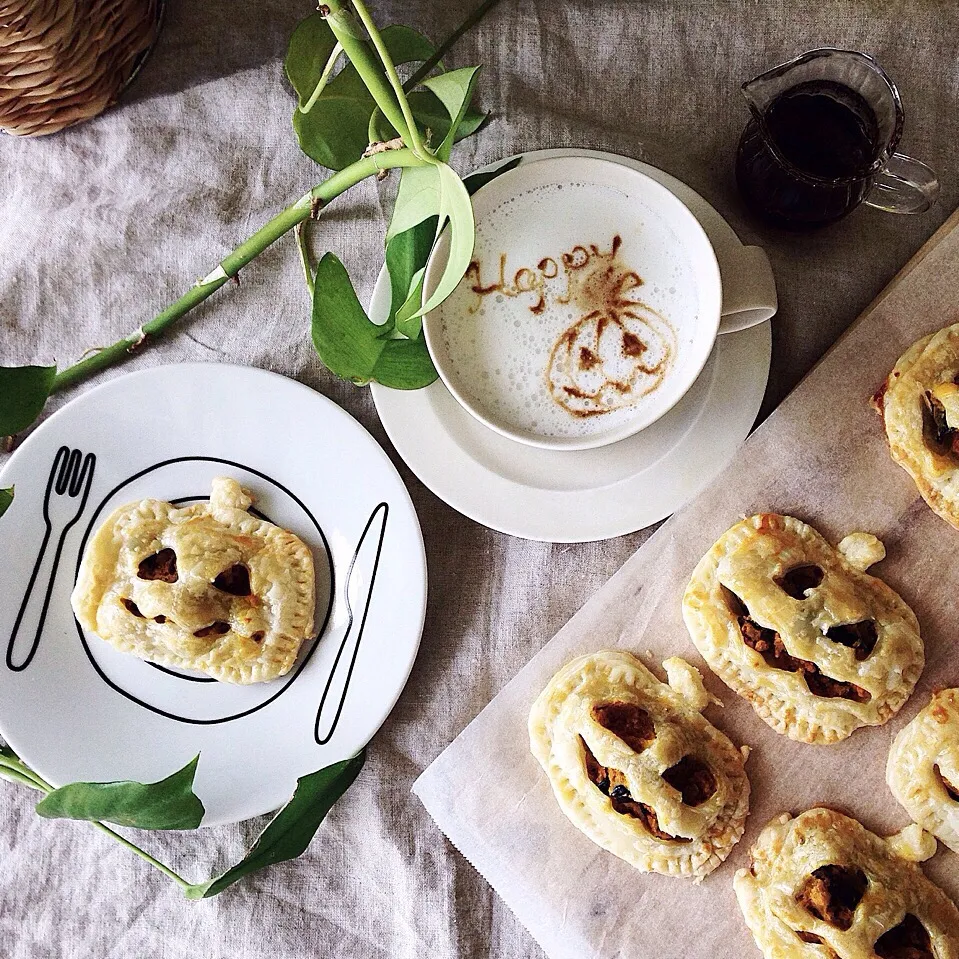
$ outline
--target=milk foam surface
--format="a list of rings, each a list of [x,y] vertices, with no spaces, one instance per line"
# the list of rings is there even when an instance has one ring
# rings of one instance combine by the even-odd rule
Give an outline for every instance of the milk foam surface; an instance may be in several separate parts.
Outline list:
[[[479,271],[468,274],[438,311],[436,346],[443,350],[447,376],[458,392],[490,421],[517,432],[552,438],[595,436],[620,428],[652,404],[659,404],[670,379],[680,374],[700,319],[700,299],[694,268],[679,236],[647,200],[599,182],[544,183],[511,197],[477,218],[474,255]],[[629,269],[640,276],[643,284],[623,295],[643,303],[663,316],[675,332],[675,351],[661,386],[632,404],[597,415],[575,416],[552,399],[546,375],[556,341],[585,314],[575,302],[560,303],[568,282],[562,255],[581,257],[594,245],[601,259],[610,252],[615,235],[621,237],[617,270]],[[546,302],[541,313],[533,312],[542,294]],[[472,290],[474,285],[492,289],[482,296]],[[544,279],[556,265],[557,276]],[[504,270],[500,269],[501,254],[506,256]]]

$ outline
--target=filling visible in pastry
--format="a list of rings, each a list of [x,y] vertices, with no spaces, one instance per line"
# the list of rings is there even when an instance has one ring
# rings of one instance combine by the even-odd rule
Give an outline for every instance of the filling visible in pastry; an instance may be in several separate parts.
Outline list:
[[[867,886],[866,876],[861,870],[828,863],[816,869],[808,876],[797,894],[796,901],[815,917],[843,930],[851,928],[855,911],[861,900]]]
[[[952,525],[959,527],[959,385],[959,323],[917,340],[900,358],[873,400],[873,404],[881,414],[892,457],[912,478],[922,496],[933,510]]]
[[[874,946],[876,955],[882,959],[936,959],[931,947],[930,935],[917,917],[907,913],[902,922],[879,937]]]
[[[630,794],[625,775],[618,770],[605,767],[598,762],[586,743],[582,739],[587,776],[600,792],[609,797],[611,807],[616,813],[638,819],[650,834],[661,840],[687,842],[691,840],[673,836],[660,829],[655,810],[646,804],[633,800]]]
[[[743,768],[744,754],[699,714],[709,701],[699,673],[680,658],[664,662],[670,683],[663,683],[629,653],[610,651],[576,659],[554,676],[532,708],[529,725],[531,749],[547,773],[557,802],[568,818],[592,840],[640,870],[702,878],[721,863],[741,835],[748,806],[749,785]]]
[[[812,809],[794,818],[784,814],[764,828],[751,852],[751,866],[736,873],[733,886],[745,919],[759,949],[770,959],[820,959],[828,957],[879,957],[883,959],[941,959],[955,955],[959,942],[959,912],[946,894],[926,878],[918,864],[935,853],[935,841],[914,825],[887,839],[880,838],[849,817],[829,809]]]
[[[959,689],[937,690],[926,706],[897,735],[891,747],[886,768],[886,779],[892,793],[914,821],[954,851],[959,853]]]
[[[729,528],[697,565],[683,598],[683,615],[691,637],[709,665],[730,687],[750,701],[757,713],[772,727],[800,742],[831,743],[846,737],[861,726],[882,724],[904,704],[921,671],[925,657],[916,617],[896,593],[864,570],[885,556],[881,542],[866,533],[853,533],[834,548],[811,527],[792,517],[766,513],[750,517]]]
[[[252,497],[234,479],[214,479],[210,502],[180,508],[159,500],[145,500],[120,507],[100,526],[86,547],[71,602],[80,624],[121,650],[158,664],[199,670],[225,682],[242,683],[265,681],[284,675],[293,665],[301,645],[312,634],[315,597],[313,561],[310,550],[297,536],[251,514]]]

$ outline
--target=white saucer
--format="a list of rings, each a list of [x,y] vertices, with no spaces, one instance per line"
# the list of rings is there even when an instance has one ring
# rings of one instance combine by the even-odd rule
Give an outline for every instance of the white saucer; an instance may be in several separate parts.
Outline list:
[[[461,407],[440,380],[423,390],[397,391],[374,383],[370,389],[381,421],[396,450],[425,485],[456,510],[490,528],[527,539],[556,542],[580,542],[605,539],[636,531],[665,518],[694,496],[725,467],[751,429],[762,402],[771,361],[771,333],[768,321],[743,331],[721,335],[705,367],[693,387],[671,411],[647,429],[613,445],[583,451],[550,451],[519,444],[485,427]],[[566,149],[525,153],[523,163],[554,156],[592,156],[621,162],[647,174],[672,190],[696,215],[714,245],[723,276],[734,253],[744,249],[739,238],[718,212],[681,181],[640,161],[596,151]],[[368,312],[374,322],[384,322],[389,308],[390,287],[385,267],[374,289]]]

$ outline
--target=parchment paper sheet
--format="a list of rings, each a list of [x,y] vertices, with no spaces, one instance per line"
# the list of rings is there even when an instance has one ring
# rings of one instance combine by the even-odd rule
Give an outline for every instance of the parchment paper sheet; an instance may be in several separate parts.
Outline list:
[[[890,460],[879,418],[868,401],[900,354],[918,337],[959,319],[959,214],[955,214],[794,392],[747,442],[734,462],[710,488],[660,529],[539,653],[421,776],[413,787],[441,828],[489,881],[553,959],[759,956],[739,912],[731,882],[762,826],[777,814],[823,804],[846,811],[882,835],[910,822],[884,784],[885,761],[892,737],[928,700],[932,687],[959,684],[955,608],[959,590],[958,533],[926,508],[908,475]],[[681,615],[681,596],[694,565],[717,537],[742,515],[761,511],[784,512],[807,520],[834,543],[853,530],[873,531],[887,545],[887,559],[872,570],[901,594],[920,618],[927,664],[915,692],[898,716],[883,727],[862,729],[841,744],[823,747],[794,743],[770,729],[707,668],[688,637]],[[533,701],[555,670],[575,656],[612,646],[638,653],[662,678],[659,663],[669,655],[682,655],[700,668],[710,691],[722,698],[726,708],[710,707],[705,715],[736,742],[754,747],[746,767],[753,788],[746,834],[727,861],[703,883],[640,873],[595,845],[569,823],[554,800],[547,778],[527,748],[527,715]],[[925,871],[955,899],[959,894],[959,856],[942,846]]]

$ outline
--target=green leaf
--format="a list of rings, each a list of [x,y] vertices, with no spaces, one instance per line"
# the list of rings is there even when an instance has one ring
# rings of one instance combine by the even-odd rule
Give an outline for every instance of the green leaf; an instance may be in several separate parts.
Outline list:
[[[362,384],[370,381],[377,360],[383,349],[380,331],[369,319],[356,295],[346,269],[334,253],[326,253],[319,262],[315,275],[312,317],[312,339],[317,353],[324,364],[337,376]]]
[[[474,194],[481,188],[502,174],[517,167],[522,160],[522,156],[516,156],[492,170],[472,174],[465,177],[463,181],[470,196]]]
[[[436,239],[436,229],[440,217],[432,215],[400,233],[395,233],[386,245],[386,267],[390,276],[390,329],[395,324],[398,312],[403,311],[401,333],[415,340],[419,333],[420,322],[418,318],[410,319],[417,310],[410,308],[413,303],[421,303],[415,297],[422,296],[422,287],[413,291],[413,277],[425,268]],[[482,173],[473,173],[462,181],[470,196],[501,174],[518,166],[521,157],[514,157],[493,170]],[[412,204],[412,199],[406,194],[403,198]],[[405,190],[401,180],[400,189]],[[439,199],[436,195],[437,209]]]
[[[2,517],[14,500],[15,489],[11,487],[12,488],[0,489],[0,517]],[[0,745],[0,752],[2,752],[2,745]]]
[[[447,138],[451,124],[449,115],[438,97],[429,90],[421,89],[409,93],[407,97],[414,117],[421,127],[430,132],[430,142],[434,145],[442,143]],[[458,142],[474,134],[488,118],[488,114],[469,107],[461,119],[454,135],[454,142]],[[374,140],[387,141],[395,137],[397,133],[380,111],[376,110],[371,119],[369,138],[371,142]]]
[[[397,311],[406,303],[412,287],[414,276],[425,267],[435,239],[438,217],[434,216],[425,219],[415,226],[395,236],[386,245],[386,263],[391,285],[391,305],[389,321],[394,322]]]
[[[23,367],[0,367],[0,436],[11,436],[31,425],[41,412],[51,392],[56,374],[56,366],[25,366]]]
[[[463,182],[451,167],[444,163],[436,166],[440,187],[439,230],[448,221],[450,239],[447,260],[437,285],[415,315],[421,316],[438,307],[456,287],[464,275],[471,261],[474,243],[474,217],[469,194]]]
[[[314,14],[300,23],[292,36],[286,60],[287,75],[299,97],[299,104],[293,116],[293,125],[303,151],[321,165],[337,171],[359,159],[369,144],[369,127],[376,104],[354,66],[349,63],[328,83],[307,114],[300,109],[310,100],[335,44],[332,32],[320,14]],[[381,36],[394,64],[423,61],[433,54],[434,47],[424,36],[404,26],[392,26],[381,30]]]
[[[206,882],[188,886],[184,892],[189,899],[211,898],[247,875],[271,865],[296,858],[306,850],[327,813],[353,782],[365,761],[365,750],[352,758],[332,765],[298,779],[293,797],[268,824],[243,860],[219,876]]]
[[[391,331],[371,322],[358,300],[345,267],[333,253],[326,253],[317,267],[313,302],[312,335],[314,346],[322,362],[336,375],[362,385],[374,380],[384,385],[399,389],[415,389],[429,384],[437,377],[424,342],[389,339]]]
[[[405,168],[402,172],[390,224],[387,231],[386,242],[390,243],[394,237],[411,229],[429,217],[438,216],[440,209],[440,182],[437,163],[426,166]]]
[[[385,341],[385,347],[374,369],[374,381],[395,389],[411,390],[423,388],[434,382],[438,376],[424,340],[390,339]]]
[[[284,65],[287,77],[299,97],[299,107],[305,106],[319,81],[336,44],[336,40],[325,19],[315,12],[300,22],[291,35]]]
[[[464,118],[470,105],[481,68],[478,66],[459,69],[425,79],[422,84],[435,94],[447,112],[450,121],[445,137],[435,151],[438,158],[444,162],[448,161],[451,153],[455,134]]]
[[[396,329],[403,335],[414,340],[420,336],[422,329],[422,319],[417,312],[422,301],[425,269],[420,269],[412,276],[408,297],[396,312],[394,320]]]
[[[104,783],[72,783],[53,790],[35,806],[37,813],[46,818],[64,818],[108,822],[145,829],[163,829],[176,830],[193,829],[200,825],[205,809],[192,789],[199,755],[180,770],[161,781],[149,784],[127,781]]]

